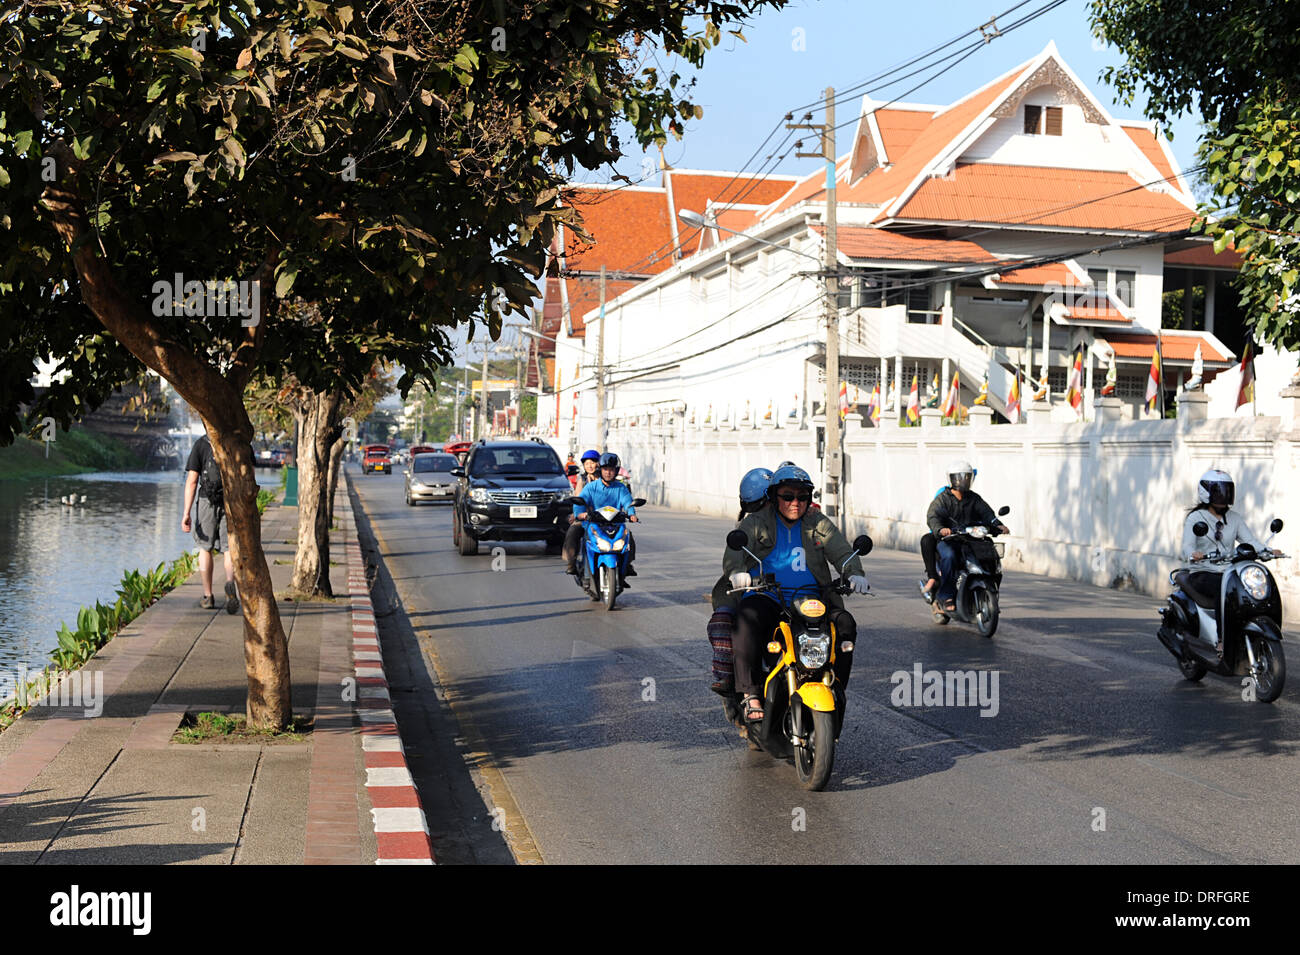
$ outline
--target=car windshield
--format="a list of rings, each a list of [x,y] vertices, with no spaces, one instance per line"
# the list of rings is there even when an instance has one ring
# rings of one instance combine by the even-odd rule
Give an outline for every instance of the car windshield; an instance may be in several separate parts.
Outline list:
[[[470,472],[473,477],[496,475],[521,474],[563,475],[563,469],[557,455],[547,447],[523,447],[519,448],[483,448],[474,456]]]
[[[413,460],[413,472],[448,472],[457,465],[456,459],[451,455],[430,453],[416,455]]]

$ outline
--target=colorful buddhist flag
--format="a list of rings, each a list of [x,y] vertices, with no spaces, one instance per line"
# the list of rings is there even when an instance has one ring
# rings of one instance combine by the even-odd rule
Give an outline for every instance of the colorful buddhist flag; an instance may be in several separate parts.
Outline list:
[[[1021,416],[1021,401],[1019,379],[1018,371],[1013,377],[1013,381],[1009,390],[1006,402],[1006,415],[1011,424],[1015,424],[1019,423]]]
[[[842,423],[849,412],[848,383],[842,380],[840,384],[839,393],[839,416]]]
[[[1084,347],[1081,343],[1076,350],[1066,394],[1066,400],[1075,410],[1077,414],[1082,414],[1084,377],[1083,365],[1084,359]]]
[[[1150,369],[1145,396],[1146,406],[1149,411],[1157,411],[1163,397],[1161,383],[1162,373],[1160,339],[1158,335]]]
[[[915,372],[907,401],[906,412],[907,421],[911,424],[917,424],[920,420],[920,404],[918,380],[918,376]]]
[[[946,419],[957,415],[959,411],[960,405],[959,398],[960,394],[959,375],[959,370],[955,370],[949,391],[945,397],[941,410],[941,416]]]
[[[1253,341],[1247,341],[1244,349],[1240,368],[1241,378],[1235,408],[1239,408],[1246,403],[1254,403],[1255,397],[1254,346]]]
[[[873,389],[868,404],[868,415],[873,424],[877,424],[880,419],[882,410],[881,403],[880,386],[878,382]]]

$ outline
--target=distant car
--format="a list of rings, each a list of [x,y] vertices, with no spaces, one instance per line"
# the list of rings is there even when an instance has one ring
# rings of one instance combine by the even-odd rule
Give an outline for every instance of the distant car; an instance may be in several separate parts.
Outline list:
[[[283,457],[277,457],[277,452],[272,449],[262,449],[255,452],[255,467],[270,468],[280,468],[283,464]]]
[[[421,501],[442,501],[453,502],[457,479],[450,473],[459,463],[454,456],[442,453],[419,453],[412,455],[411,463],[405,473],[405,502],[412,506]]]
[[[392,473],[392,462],[389,449],[386,445],[372,445],[366,447],[362,463],[363,473]]]

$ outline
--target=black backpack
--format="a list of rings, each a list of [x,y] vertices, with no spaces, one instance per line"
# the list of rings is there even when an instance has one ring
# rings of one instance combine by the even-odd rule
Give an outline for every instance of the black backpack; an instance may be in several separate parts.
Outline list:
[[[224,502],[222,479],[215,457],[209,444],[204,455],[204,466],[200,472],[199,485],[200,491],[214,507],[222,507]]]

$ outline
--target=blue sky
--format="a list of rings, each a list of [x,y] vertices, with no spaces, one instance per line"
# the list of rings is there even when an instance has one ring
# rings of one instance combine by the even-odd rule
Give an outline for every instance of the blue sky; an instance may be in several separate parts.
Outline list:
[[[729,36],[706,57],[703,70],[688,73],[698,78],[692,98],[704,108],[703,117],[688,124],[682,141],[669,141],[663,152],[673,167],[737,171],[787,112],[822,98],[827,85],[842,91],[948,42],[1014,5],[1018,0],[994,0],[985,4],[940,0],[885,2],[878,0],[794,0],[785,9],[760,15],[743,31],[746,43]],[[1039,53],[1052,40],[1064,60],[1114,117],[1143,119],[1142,99],[1129,106],[1117,103],[1114,90],[1099,79],[1103,67],[1122,63],[1122,57],[1090,34],[1087,0],[1069,0],[1051,11],[986,43],[946,72],[912,91],[917,85],[957,59],[949,54],[973,42],[970,36],[924,62],[936,65],[891,86],[869,89],[877,102],[893,99],[940,105],[951,103]],[[1200,125],[1189,116],[1173,124],[1171,148],[1181,168],[1192,168]],[[658,185],[658,152],[632,149],[617,170],[630,178]],[[783,128],[746,168],[802,175],[815,169],[818,161],[789,156],[777,165],[763,166],[765,157],[786,134]],[[837,103],[837,125],[857,116],[862,90]],[[1043,6],[1046,0],[1031,0],[1006,18],[998,17],[999,29]],[[611,182],[614,176],[607,167],[574,175],[578,181]],[[852,125],[837,132],[837,153],[847,152]],[[817,148],[810,138],[803,151]],[[818,109],[812,121],[822,120]]]

